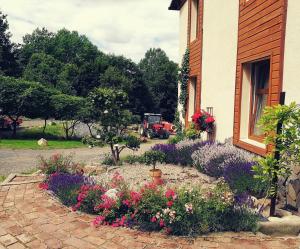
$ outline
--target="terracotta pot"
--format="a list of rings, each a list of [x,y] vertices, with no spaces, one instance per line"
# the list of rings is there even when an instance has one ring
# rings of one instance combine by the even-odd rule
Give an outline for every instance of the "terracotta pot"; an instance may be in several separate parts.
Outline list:
[[[162,171],[159,169],[151,169],[149,172],[151,177],[152,177],[154,183],[159,185],[160,184],[162,183],[161,177],[162,175]]]

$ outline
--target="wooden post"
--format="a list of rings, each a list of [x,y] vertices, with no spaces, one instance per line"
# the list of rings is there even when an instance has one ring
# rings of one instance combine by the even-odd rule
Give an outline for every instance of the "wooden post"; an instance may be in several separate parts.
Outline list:
[[[278,176],[279,175],[275,174],[272,180],[272,184],[274,187],[274,193],[271,197],[270,212],[270,216],[275,216],[276,206],[277,195],[278,189]],[[275,148],[275,152],[274,157],[278,162],[280,159],[280,153],[279,148],[282,141],[279,139],[277,139],[276,141]],[[283,133],[282,132],[283,120],[280,120],[277,125],[277,129],[276,133],[279,134]],[[280,95],[280,105],[284,105],[285,103],[285,92],[281,92]],[[278,163],[274,166],[276,168],[274,169],[279,169],[279,167]]]

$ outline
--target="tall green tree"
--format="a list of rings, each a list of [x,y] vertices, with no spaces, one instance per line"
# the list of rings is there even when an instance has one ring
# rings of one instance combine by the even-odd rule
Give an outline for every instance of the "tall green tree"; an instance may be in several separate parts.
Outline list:
[[[144,80],[150,92],[153,102],[153,106],[151,111],[156,112],[160,112],[166,120],[173,121],[176,110],[178,97],[178,65],[170,60],[169,59],[164,51],[158,48],[158,49],[152,48],[146,52],[145,57],[140,61],[139,66],[142,71]]]
[[[17,45],[11,42],[10,37],[11,39],[11,34],[9,31],[9,25],[7,20],[7,16],[5,15],[0,11],[0,74],[3,74],[9,76],[18,76],[20,72],[19,66],[17,62],[18,49]]]

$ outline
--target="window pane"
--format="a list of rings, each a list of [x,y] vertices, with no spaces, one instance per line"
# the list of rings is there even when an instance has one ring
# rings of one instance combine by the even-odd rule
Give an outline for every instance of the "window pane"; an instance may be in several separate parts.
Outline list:
[[[254,119],[254,125],[253,134],[258,136],[263,134],[260,127],[257,124],[261,117],[264,109],[267,104],[268,95],[264,94],[265,95],[260,95],[257,97],[257,101],[256,108],[257,108]]]

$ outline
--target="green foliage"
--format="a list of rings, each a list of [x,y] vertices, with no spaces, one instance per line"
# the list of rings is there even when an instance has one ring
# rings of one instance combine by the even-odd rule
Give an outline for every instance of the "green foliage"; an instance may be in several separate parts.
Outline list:
[[[134,150],[138,149],[140,144],[139,140],[136,137],[127,135],[124,129],[131,123],[132,115],[127,109],[128,97],[126,93],[120,90],[113,89],[109,88],[98,88],[90,93],[89,98],[89,102],[92,103],[92,107],[96,114],[98,118],[97,122],[99,123],[98,135],[99,136],[95,137],[104,143],[109,145],[111,150],[113,161],[117,164],[120,159],[120,153],[126,148]],[[118,144],[123,142],[123,144]]]
[[[177,88],[178,80],[178,65],[170,60],[169,59],[164,51],[160,49],[154,49],[152,48],[147,51],[144,58],[140,61],[139,66],[143,73],[143,78],[150,92],[153,104],[152,108],[148,111],[159,113],[161,113],[164,119],[170,121],[174,120],[174,116],[177,105],[178,93],[178,86]]]
[[[7,20],[7,16],[5,15],[0,11],[0,75],[3,74],[3,75],[12,76],[18,76],[20,72],[20,69],[17,60],[18,46],[10,41],[11,35],[9,31],[9,25]]]
[[[176,135],[169,138],[168,140],[168,144],[176,144],[185,139],[185,137],[183,133],[181,134],[176,134]]]
[[[188,128],[184,131],[184,135],[187,139],[192,140],[198,139],[201,138],[201,131],[200,131],[196,129],[194,124],[192,123],[191,123]]]
[[[24,116],[35,117],[42,116],[46,118],[47,112],[51,113],[50,102],[51,89],[47,89],[38,83],[26,81],[22,79],[16,79],[16,78],[0,76],[0,101],[3,114],[9,117],[13,120],[14,124],[13,136],[16,137],[16,122],[20,116]]]
[[[50,175],[56,173],[77,173],[81,172],[82,168],[82,165],[74,162],[73,160],[73,156],[71,155],[65,156],[61,154],[55,154],[49,158],[45,158],[42,156],[39,157],[39,169],[45,174],[49,176]]]
[[[264,113],[259,123],[263,131],[266,135],[265,142],[267,145],[271,145],[274,149],[273,153],[269,154],[264,158],[258,160],[259,165],[253,168],[256,173],[256,177],[262,181],[268,183],[270,189],[269,194],[272,196],[276,196],[278,187],[278,183],[277,181],[278,177],[288,178],[291,173],[291,166],[300,163],[300,110],[296,103],[292,103],[289,105],[279,105],[265,108]],[[283,130],[280,134],[276,134],[277,126],[280,122],[283,126]],[[279,160],[274,159],[277,152],[280,156]]]
[[[135,163],[143,164],[145,160],[144,161],[144,156],[133,155],[129,155],[125,157],[124,157],[122,161],[126,162],[124,163],[133,164],[137,164]]]
[[[0,183],[4,181],[6,178],[5,176],[1,175],[0,176]]]
[[[180,70],[179,78],[180,90],[179,103],[182,105],[183,109],[182,113],[182,117],[185,118],[186,109],[187,103],[188,89],[189,73],[190,75],[189,60],[190,54],[189,49],[187,49],[183,57],[182,64]]]
[[[57,85],[58,80],[58,76],[60,72],[62,65],[60,62],[50,55],[49,55],[42,53],[34,53],[30,58],[30,59],[24,71],[23,76],[26,80],[34,81],[39,82],[45,85],[49,85],[53,87]]]
[[[104,158],[102,162],[102,164],[108,166],[112,166],[116,165],[115,161],[114,160],[110,154],[105,154]]]
[[[61,120],[63,127],[65,131],[65,138],[68,139],[74,135],[74,130],[77,123],[79,122],[80,118],[80,112],[85,103],[83,98],[69,95],[61,94],[57,94],[59,95],[55,95],[51,96],[51,104],[54,108],[54,117],[59,120]]]
[[[153,167],[154,170],[156,165],[158,163],[164,163],[166,160],[166,156],[164,152],[151,150],[144,153],[144,161],[146,165],[152,165]]]

